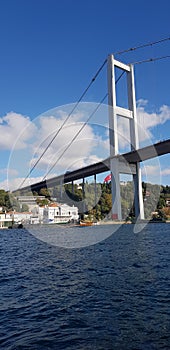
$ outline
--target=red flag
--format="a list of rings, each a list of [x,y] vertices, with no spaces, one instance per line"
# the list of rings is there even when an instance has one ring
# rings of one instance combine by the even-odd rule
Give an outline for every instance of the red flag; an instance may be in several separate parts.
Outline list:
[[[111,174],[110,174],[106,176],[104,180],[104,182],[108,182],[111,181]]]

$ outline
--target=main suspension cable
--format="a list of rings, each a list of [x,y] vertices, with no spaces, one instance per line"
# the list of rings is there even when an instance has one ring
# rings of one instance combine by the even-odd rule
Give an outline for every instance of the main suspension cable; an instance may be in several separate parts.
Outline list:
[[[47,151],[62,129],[66,123],[69,119],[70,117],[78,106],[89,89],[96,79],[100,72],[101,72],[107,61],[107,59],[105,59],[103,63],[98,70],[92,79],[87,87],[82,94],[79,99],[74,106],[62,124],[53,137],[42,153],[33,166],[30,170],[29,172],[22,182],[19,187],[19,189],[23,186],[26,180],[31,174],[40,161]]]
[[[89,84],[84,91],[77,102],[76,102],[74,106],[62,124],[53,137],[40,156],[32,167],[27,175],[22,182],[19,187],[19,189],[23,186],[26,180],[31,174],[40,161],[47,151],[62,129],[82,100],[85,95],[99,74],[100,73],[107,62],[107,59],[105,59],[101,66],[99,68],[94,76],[91,80]],[[115,52],[114,55],[120,55],[150,46],[151,46],[163,43],[170,40],[170,36],[162,39],[150,42],[133,47],[131,47],[127,49]],[[167,56],[165,56],[154,58],[147,59],[145,60],[132,63],[133,64],[139,64],[147,62],[152,62],[158,60],[164,59],[170,57],[168,54]],[[100,101],[99,106],[101,103]]]
[[[133,47],[120,51],[115,52],[114,55],[119,55],[130,52],[140,49],[147,47],[157,45],[155,44],[160,44],[162,43],[170,40],[170,37],[168,37],[155,41],[150,42],[143,44]]]
[[[130,63],[134,65],[145,63],[148,63],[164,59],[170,58],[170,55],[166,55],[166,56],[155,57],[146,59],[144,60],[134,62]]]
[[[97,111],[100,107],[101,105],[105,100],[108,95],[108,93],[106,93],[104,97],[102,99],[98,104],[94,110],[90,115],[86,121],[87,122],[84,122],[82,126],[79,130],[75,135],[67,146],[62,153],[44,176],[42,180],[42,181],[46,180],[46,178],[48,175],[56,165],[65,153],[70,147],[73,143],[84,128],[90,120],[92,117]],[[125,72],[124,70],[119,76],[115,82],[116,85],[121,78]]]
[[[108,92],[102,99],[95,109],[94,110],[90,115],[85,123],[83,123],[83,124],[79,130],[74,136],[70,142],[61,154],[56,161],[51,167],[45,175],[42,180],[43,181],[45,180],[47,176],[56,165],[65,153],[70,147],[73,143],[84,128],[90,120],[92,117],[97,111],[108,95]]]

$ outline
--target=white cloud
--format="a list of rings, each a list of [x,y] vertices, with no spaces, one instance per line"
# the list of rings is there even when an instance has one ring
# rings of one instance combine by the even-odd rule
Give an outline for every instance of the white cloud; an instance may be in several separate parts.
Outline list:
[[[165,168],[165,169],[161,171],[161,175],[164,176],[170,175],[170,168]]]
[[[142,164],[141,166],[142,176],[142,180],[146,182],[147,183],[151,183],[159,185],[161,185],[162,181],[161,170],[160,166],[157,161],[156,163],[158,164]]]
[[[149,176],[147,175],[158,176],[156,175],[161,174],[161,171],[159,166],[157,165],[145,165],[144,167],[143,165],[141,172],[142,170],[142,175],[146,175]]]
[[[166,123],[166,122],[170,120],[170,107],[166,105],[161,106],[156,114],[156,112],[148,112],[147,109],[148,105],[148,101],[146,100],[140,99],[137,103],[137,115],[138,129],[139,141],[142,147],[144,142],[146,144],[151,144],[155,142],[154,131],[154,127],[162,125]],[[127,119],[125,118],[119,117],[118,120],[119,143],[122,152],[129,144],[130,147],[130,134],[129,123]]]
[[[0,169],[0,174],[10,174],[12,176],[17,176],[18,175],[18,171],[16,169],[4,168],[2,169]]]
[[[21,184],[25,178],[20,177],[16,177],[9,180],[10,179],[5,179],[4,181],[0,182],[0,189],[2,188],[7,191],[11,191],[15,190],[20,187]],[[23,186],[30,186],[30,185],[41,181],[42,179],[42,177],[34,177],[26,179],[26,180]],[[54,174],[53,175],[54,177]]]
[[[27,176],[36,162],[40,159],[34,171],[29,176],[35,175],[40,176],[39,170],[41,170],[42,175],[41,179],[57,161],[56,165],[52,170],[55,174],[55,175],[64,173],[68,170],[79,168],[101,160],[108,156],[108,150],[106,137],[104,134],[104,139],[94,131],[93,125],[87,124],[83,121],[83,119],[87,120],[87,116],[83,115],[83,110],[73,114],[63,126],[63,122],[68,115],[61,109],[56,113],[48,115],[43,115],[31,121],[32,130],[28,130],[24,129],[25,139],[23,137],[23,132],[19,137],[11,153],[9,164],[10,168],[16,167],[20,175]],[[9,181],[12,187],[17,187],[22,183],[22,179],[18,180],[14,180],[12,174],[9,174]],[[27,147],[20,149],[23,141],[27,144]],[[29,129],[30,123],[29,118],[26,118]],[[36,177],[35,182],[39,181]],[[25,187],[27,182],[23,183]],[[104,126],[104,132],[106,129]],[[49,178],[51,171],[48,176]],[[43,156],[41,155],[45,152]]]
[[[148,100],[144,99],[142,99],[142,98],[138,100],[137,103],[138,108],[141,107],[143,107],[147,105],[148,104]]]
[[[0,118],[0,149],[3,150],[11,150],[15,145],[15,149],[22,149],[26,147],[27,147],[27,142],[32,136],[35,131],[36,128],[33,122],[27,117],[17,113],[11,112],[9,113],[8,113],[4,116]]]
[[[68,164],[77,162],[81,159],[81,164],[83,158],[90,157],[92,150],[96,147],[96,143],[101,143],[102,141],[99,135],[95,135],[93,129],[90,125],[86,125],[82,122],[78,121],[78,113],[75,117],[76,121],[72,115],[71,122],[66,123],[62,129],[60,129],[62,125],[62,120],[57,120],[54,116],[46,117],[41,117],[39,121],[39,131],[36,138],[35,142],[32,146],[33,148],[34,154],[30,162],[30,166],[32,167],[42,154],[46,148],[48,148],[44,155],[40,161],[39,166],[43,167],[52,166],[57,160],[57,165],[59,169],[67,168]],[[81,121],[82,117],[82,113],[80,113],[79,118]],[[104,148],[106,148],[105,141],[104,142]],[[51,143],[49,147],[47,146]]]
[[[0,182],[0,189],[4,189],[6,191],[10,190],[9,189],[8,182],[6,178],[5,180]]]
[[[102,107],[103,115],[100,110],[99,120],[97,115],[95,120],[90,125],[91,119],[88,124],[83,127],[84,123],[90,114],[95,108],[96,104],[90,109],[90,104],[87,104],[87,111],[82,104],[82,110],[79,105],[79,111],[72,114],[62,128],[63,123],[68,116],[67,111],[70,107],[64,108],[54,109],[54,113],[47,113],[33,120],[28,117],[12,112],[1,118],[0,119],[0,130],[1,134],[0,145],[1,150],[5,149],[9,150],[13,148],[9,163],[9,168],[16,169],[16,173],[12,173],[12,170],[8,172],[9,176],[9,181],[14,184],[13,177],[19,173],[21,178],[27,175],[31,168],[40,157],[48,146],[48,149],[36,167],[36,172],[30,174],[40,176],[39,169],[43,170],[42,174],[47,172],[57,160],[57,164],[53,171],[57,175],[72,169],[76,169],[101,160],[109,156],[109,128],[105,125],[108,118],[106,114],[107,107]],[[139,124],[139,128],[140,140],[150,143],[153,138],[153,128],[159,124],[163,124],[170,119],[170,107],[165,105],[161,106],[158,112],[147,112],[148,101],[140,99],[137,105],[137,113]],[[123,118],[119,118],[119,131],[120,147],[125,149],[129,143],[128,119]],[[152,168],[147,168],[148,173],[156,171]],[[21,183],[23,179],[19,179],[17,184]],[[70,145],[71,140],[75,141]],[[103,125],[101,122],[103,117]],[[35,182],[39,181],[35,178]],[[100,124],[96,123],[100,121]]]
[[[170,120],[170,107],[166,105],[161,106],[159,109],[158,113],[154,112],[150,113],[145,110],[147,106],[147,101],[143,100],[139,100],[138,106],[137,109],[137,118],[139,126],[139,135],[140,141],[144,141],[147,139],[152,139],[153,137],[152,129],[158,125],[161,125]]]

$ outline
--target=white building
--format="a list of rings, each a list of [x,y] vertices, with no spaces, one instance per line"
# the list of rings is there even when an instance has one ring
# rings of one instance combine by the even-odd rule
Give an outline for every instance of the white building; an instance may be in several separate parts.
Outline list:
[[[30,220],[30,224],[41,224],[43,223],[43,219],[44,211],[45,206],[36,206],[38,207],[34,207],[31,211],[32,214]]]
[[[30,221],[30,217],[31,219],[32,213],[30,212],[17,212],[13,211],[15,212],[11,213],[11,217],[13,218],[14,223],[29,223]]]
[[[170,207],[170,198],[167,198],[166,201],[166,206],[169,207]]]
[[[45,196],[18,196],[17,199],[20,205],[20,208],[22,208],[22,205],[25,204],[28,206],[29,210],[30,211],[31,211],[38,208],[37,199],[42,200],[46,199],[45,198]]]
[[[7,228],[12,225],[12,218],[9,213],[4,212],[0,212],[0,229],[3,228]]]
[[[44,208],[43,217],[43,222],[46,223],[67,223],[73,221],[77,221],[79,218],[78,212],[78,208],[74,206],[69,206],[66,204],[58,204],[54,203],[49,205]]]

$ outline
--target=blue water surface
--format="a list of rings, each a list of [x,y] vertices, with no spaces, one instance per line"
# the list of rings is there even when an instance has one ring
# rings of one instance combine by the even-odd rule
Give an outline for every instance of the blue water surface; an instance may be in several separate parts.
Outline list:
[[[82,248],[68,249],[51,245],[37,239],[27,229],[0,230],[0,349],[11,350],[27,349],[36,350],[52,349],[61,350],[143,350],[170,349],[170,224],[149,224],[139,233],[133,233],[133,225],[123,225],[113,234],[99,243]],[[110,230],[111,225],[102,225],[94,228],[107,236],[107,230]],[[64,233],[65,228],[60,226],[59,230]],[[50,235],[50,227],[45,228]],[[81,233],[88,228],[81,228]],[[93,228],[89,228],[93,234]]]

